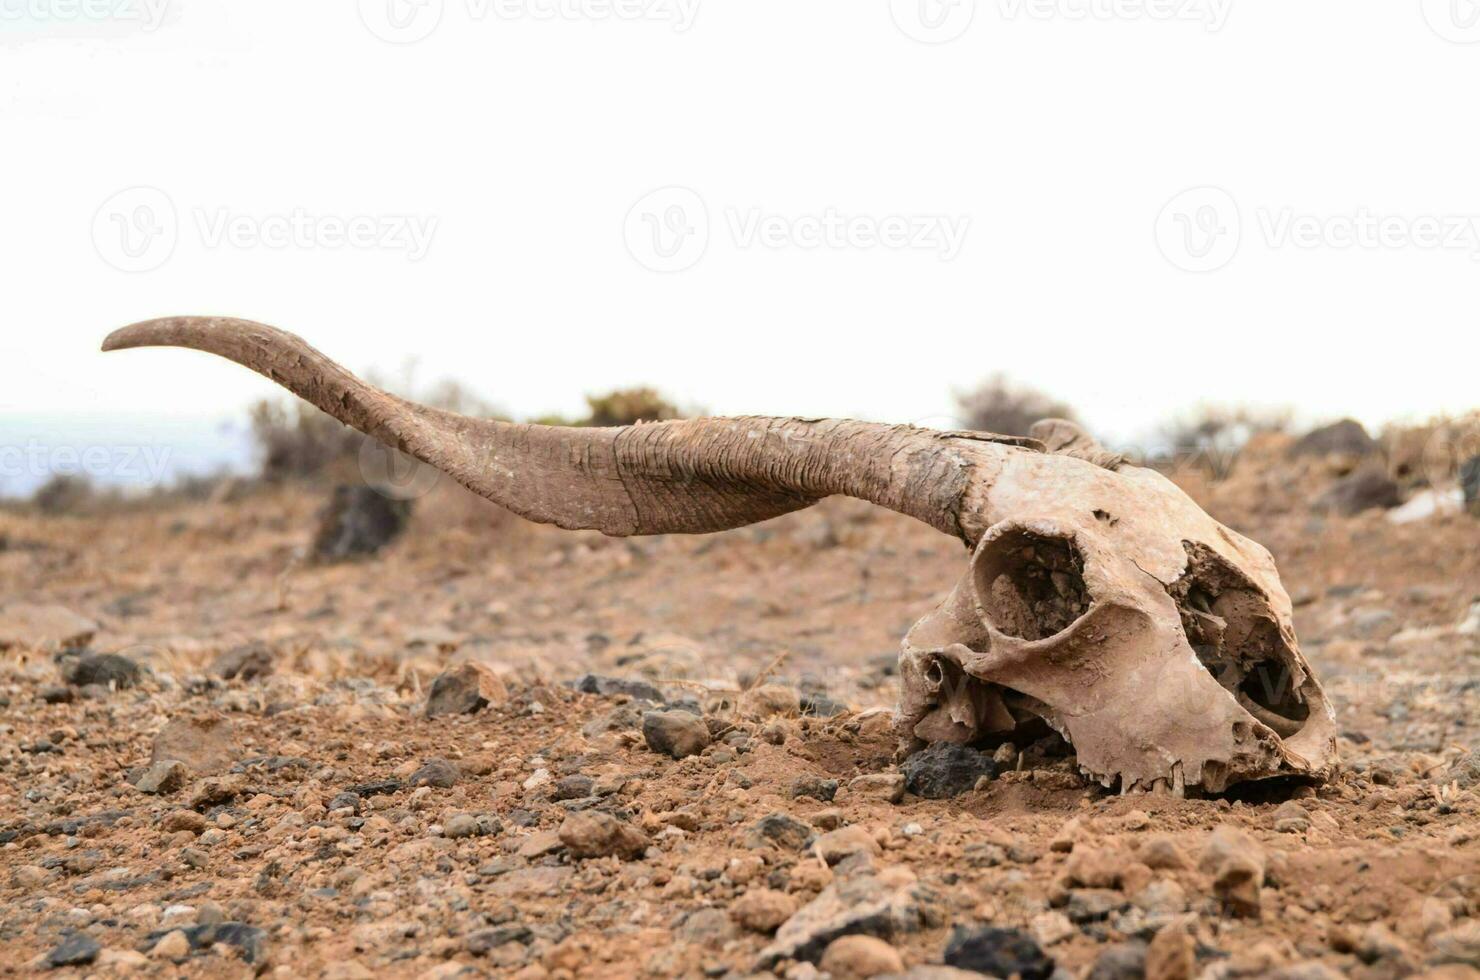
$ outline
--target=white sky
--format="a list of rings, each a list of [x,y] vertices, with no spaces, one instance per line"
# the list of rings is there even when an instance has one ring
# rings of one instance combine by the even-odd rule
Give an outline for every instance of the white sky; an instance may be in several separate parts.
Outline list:
[[[107,440],[156,440],[184,419],[215,427],[273,387],[242,369],[192,352],[96,353],[109,328],[175,312],[254,317],[295,331],[352,368],[394,374],[414,357],[421,380],[453,376],[516,415],[579,411],[583,392],[645,382],[717,413],[852,415],[895,421],[944,420],[953,391],[999,370],[1071,401],[1101,433],[1129,440],[1199,400],[1294,405],[1308,420],[1350,413],[1370,423],[1476,407],[1480,262],[1479,8],[1460,0],[818,0],[363,0],[0,0],[0,260],[3,264],[0,437],[87,441],[109,419]],[[927,247],[862,246],[896,218]],[[335,245],[336,224],[368,217],[375,244]],[[317,223],[305,242],[271,239],[293,215]],[[425,39],[391,44],[390,14]],[[854,223],[832,236],[815,221],[835,214]],[[409,216],[429,239],[418,245],[395,223]]]

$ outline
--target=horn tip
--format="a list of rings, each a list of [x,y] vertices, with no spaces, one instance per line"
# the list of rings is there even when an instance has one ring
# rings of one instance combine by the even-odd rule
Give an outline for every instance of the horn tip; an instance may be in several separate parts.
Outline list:
[[[105,352],[134,348],[156,346],[181,346],[191,332],[199,332],[206,318],[190,317],[165,317],[138,322],[115,330],[104,339],[101,349]]]

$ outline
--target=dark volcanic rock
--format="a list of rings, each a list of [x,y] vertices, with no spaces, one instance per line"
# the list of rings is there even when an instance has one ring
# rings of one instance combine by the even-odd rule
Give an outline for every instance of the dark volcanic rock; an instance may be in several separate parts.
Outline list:
[[[1048,980],[1054,970],[1054,963],[1028,935],[1018,930],[989,927],[975,929],[959,926],[953,931],[944,954],[944,961],[947,965],[999,977],[1018,975],[1024,980]]]
[[[592,777],[581,774],[572,774],[560,778],[555,784],[552,796],[556,800],[566,800],[579,799],[591,796],[594,788],[594,781]]]
[[[972,790],[981,776],[996,776],[997,766],[991,755],[968,747],[943,742],[933,744],[905,760],[901,767],[909,791],[921,797],[939,799],[954,797]]]
[[[582,693],[608,697],[623,695],[636,699],[661,704],[665,700],[661,692],[654,684],[641,680],[616,678],[593,674],[586,674],[573,683],[574,689]]]
[[[104,687],[110,686],[120,689],[131,687],[139,681],[143,674],[142,668],[132,660],[122,655],[110,653],[102,654],[85,653],[65,662],[62,668],[63,677],[68,683],[78,687],[93,685]]]
[[[367,797],[392,794],[400,791],[405,785],[402,780],[393,778],[352,785],[346,790],[358,797]]]
[[[224,921],[216,923],[203,924],[181,929],[193,952],[208,949],[218,943],[236,947],[244,961],[249,964],[261,963],[265,952],[266,930],[245,923],[233,921]],[[172,930],[161,930],[150,933],[148,939],[151,946]]]
[[[1400,489],[1394,480],[1379,466],[1374,464],[1362,467],[1341,479],[1318,498],[1315,505],[1317,510],[1329,511],[1348,516],[1354,515],[1370,509],[1386,509],[1398,506],[1402,501]]]
[[[528,946],[533,938],[533,934],[529,927],[517,923],[480,930],[468,934],[464,940],[464,948],[473,955],[482,956],[510,942],[517,942]]]
[[[312,548],[313,557],[320,562],[329,563],[374,555],[400,535],[408,524],[412,510],[411,501],[392,498],[366,485],[341,485],[336,488],[330,501],[322,513]]]
[[[1376,453],[1380,447],[1359,422],[1351,419],[1344,420],[1311,430],[1292,445],[1289,450],[1290,456],[1325,456],[1335,454],[1362,457]]]
[[[99,941],[86,933],[73,933],[47,954],[45,960],[47,966],[52,968],[90,964],[95,960],[101,950]]]
[[[794,780],[790,790],[792,798],[808,797],[825,802],[830,802],[834,800],[838,787],[837,780],[823,778],[812,776],[801,776]]]

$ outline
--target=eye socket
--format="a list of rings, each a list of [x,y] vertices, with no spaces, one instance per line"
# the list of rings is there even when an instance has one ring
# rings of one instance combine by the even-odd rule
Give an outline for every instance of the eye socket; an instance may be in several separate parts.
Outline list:
[[[1168,590],[1179,609],[1185,634],[1200,663],[1224,689],[1232,693],[1245,710],[1283,738],[1296,735],[1309,717],[1310,708],[1301,689],[1305,674],[1299,670],[1261,590],[1240,571],[1208,547],[1194,542],[1183,542],[1188,556],[1187,570]]]
[[[977,595],[987,619],[1003,634],[1029,640],[1043,639],[1062,631],[1087,612],[1093,602],[1083,578],[1084,558],[1073,540],[1015,527],[987,544],[974,569]]]

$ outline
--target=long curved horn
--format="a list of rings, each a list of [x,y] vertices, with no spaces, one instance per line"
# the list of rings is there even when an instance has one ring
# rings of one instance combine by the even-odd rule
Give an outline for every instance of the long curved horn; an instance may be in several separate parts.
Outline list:
[[[470,418],[417,405],[368,385],[294,335],[254,322],[231,318],[180,317],[147,321],[117,330],[104,341],[104,351],[151,346],[182,346],[220,355],[266,376],[343,422],[446,473],[471,490],[531,520],[572,529],[594,529],[615,536],[666,533],[702,533],[746,525],[801,508],[834,493],[857,497],[908,515],[970,542],[958,519],[963,499],[981,455],[962,451],[962,440],[1039,448],[1035,441],[841,420],[751,417],[694,419],[609,428],[543,426]]]

